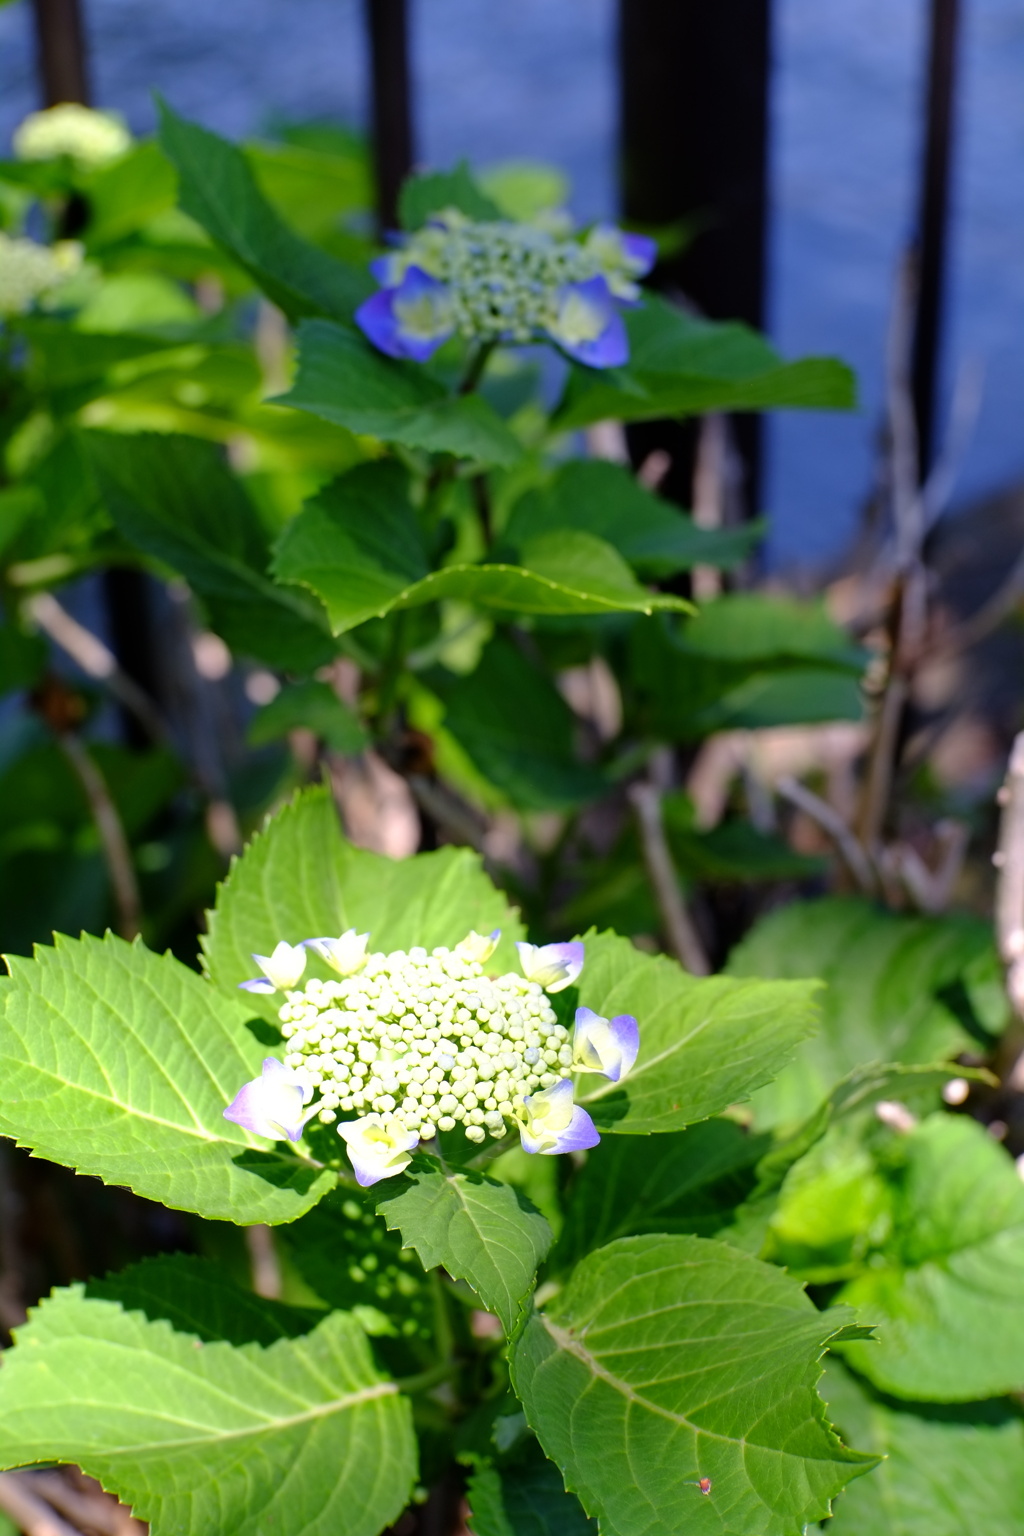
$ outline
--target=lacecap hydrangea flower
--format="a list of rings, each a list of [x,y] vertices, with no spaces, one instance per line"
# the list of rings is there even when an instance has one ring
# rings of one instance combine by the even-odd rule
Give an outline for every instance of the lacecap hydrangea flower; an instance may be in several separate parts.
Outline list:
[[[628,341],[620,309],[639,300],[637,280],[651,269],[657,252],[653,240],[603,225],[592,229],[583,240],[563,238],[540,226],[497,221],[476,223],[450,208],[408,237],[399,248],[375,260],[371,269],[383,287],[356,310],[356,322],[375,346],[392,357],[424,362],[455,333],[477,343],[552,341],[572,358],[595,368],[619,367],[628,360]]]
[[[246,989],[285,993],[279,1016],[286,1047],[284,1062],[265,1061],[262,1077],[245,1085],[225,1111],[226,1117],[258,1134],[296,1139],[314,1114],[324,1125],[337,1122],[358,1182],[365,1187],[404,1171],[419,1143],[461,1125],[468,1140],[479,1143],[517,1129],[526,1152],[550,1155],[593,1147],[600,1139],[590,1116],[574,1099],[573,1074],[598,1072],[617,1082],[632,1068],[640,1044],[637,1020],[626,1014],[607,1020],[587,1008],[577,1009],[573,1031],[560,1024],[547,996],[575,982],[584,964],[584,944],[518,945],[523,973],[485,974],[501,934],[469,934],[456,947],[370,953],[368,936],[351,930],[338,937],[277,944],[271,956],[253,956],[264,975],[241,985]],[[299,990],[310,950],[335,970],[336,979],[312,978]]]
[[[48,160],[66,154],[84,169],[95,168],[116,159],[131,147],[133,140],[128,128],[119,116],[73,103],[63,103],[28,115],[14,132],[13,145],[17,158],[31,161]]]
[[[9,236],[0,231],[0,317],[26,313],[37,300],[53,292],[81,269],[83,248],[75,241],[62,241],[50,246],[41,245],[26,237]]]

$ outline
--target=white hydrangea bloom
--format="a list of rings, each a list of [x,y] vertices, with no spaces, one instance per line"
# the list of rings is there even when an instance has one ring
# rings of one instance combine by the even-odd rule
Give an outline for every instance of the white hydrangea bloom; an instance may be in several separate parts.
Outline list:
[[[301,990],[290,990],[279,1014],[286,1043],[285,1064],[304,1073],[320,1092],[319,1118],[326,1123],[380,1115],[425,1139],[461,1124],[470,1139],[501,1138],[516,1121],[516,1108],[530,1095],[571,1076],[572,1044],[540,985],[520,975],[485,976],[481,961],[467,958],[465,940],[454,950],[443,947],[369,954],[359,974],[331,980],[309,979]]]
[[[132,136],[121,118],[115,114],[94,110],[75,103],[64,103],[31,114],[24,119],[14,134],[13,145],[17,158],[30,161],[47,160],[66,154],[83,168],[94,168],[110,162],[126,152],[132,145]]]
[[[26,313],[37,300],[54,291],[81,269],[83,248],[76,242],[66,241],[48,247],[24,237],[13,237],[0,232],[0,317]]]

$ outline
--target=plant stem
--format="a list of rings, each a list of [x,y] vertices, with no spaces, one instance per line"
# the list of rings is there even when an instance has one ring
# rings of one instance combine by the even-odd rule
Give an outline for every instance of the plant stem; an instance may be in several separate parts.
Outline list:
[[[457,393],[462,396],[475,391],[481,380],[490,357],[496,346],[496,341],[480,343],[471,357],[467,367],[466,372],[458,387]]]

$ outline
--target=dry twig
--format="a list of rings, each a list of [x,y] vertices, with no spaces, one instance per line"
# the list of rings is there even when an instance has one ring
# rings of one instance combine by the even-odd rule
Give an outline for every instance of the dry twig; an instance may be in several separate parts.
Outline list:
[[[857,886],[867,894],[876,894],[878,885],[877,876],[869,855],[839,814],[823,799],[792,776],[784,776],[776,782],[776,790],[785,799],[809,817],[826,835],[835,846]]]
[[[664,830],[660,791],[651,783],[637,783],[630,787],[629,796],[636,813],[645,862],[670,948],[691,974],[704,976],[710,974],[711,967],[703,945],[684,902],[677,874]]]
[[[38,1497],[32,1486],[33,1479],[28,1473],[4,1472],[0,1474],[0,1509],[11,1518],[25,1536],[81,1536],[80,1532],[63,1520],[48,1503]]]
[[[81,741],[73,732],[67,732],[57,735],[58,742],[83,787],[98,834],[111,882],[118,918],[117,927],[121,937],[131,941],[140,933],[141,903],[131,851],[119,814],[101,772]]]

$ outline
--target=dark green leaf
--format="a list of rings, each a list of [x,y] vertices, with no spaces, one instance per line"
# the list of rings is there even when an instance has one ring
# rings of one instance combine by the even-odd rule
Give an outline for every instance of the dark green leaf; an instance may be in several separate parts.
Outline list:
[[[288,1147],[274,1147],[223,1118],[223,1111],[244,1082],[258,1076],[264,1051],[245,1025],[253,1010],[238,1000],[221,995],[170,955],[156,956],[137,943],[129,945],[109,934],[102,941],[87,935],[77,942],[58,936],[55,948],[38,948],[35,960],[8,957],[11,975],[0,990],[0,1069],[5,1087],[0,1107],[0,1131],[40,1155],[176,1208],[241,1223],[291,1221],[310,1208],[335,1181]]]
[[[24,633],[10,625],[0,622],[0,696],[18,690],[33,687],[40,677],[46,665],[49,650],[44,640],[39,636]]]
[[[480,1300],[482,1307],[498,1316],[508,1337],[512,1334],[521,1306],[531,1291],[538,1266],[550,1246],[553,1234],[544,1217],[512,1186],[467,1171],[447,1172],[430,1159],[418,1157],[393,1194],[390,1189],[378,1197],[377,1207],[390,1229],[400,1231],[404,1245],[415,1249],[425,1269],[442,1266],[452,1278],[466,1280]]]
[[[646,955],[617,934],[586,934],[586,962],[579,985],[581,1003],[605,1017],[632,1013],[640,1024],[640,1055],[625,1082],[617,1085],[593,1075],[583,1078],[578,1095],[602,1130],[634,1134],[676,1130],[720,1112],[772,1078],[791,1060],[796,1047],[816,1029],[815,986],[754,981],[739,983],[723,976],[696,982],[668,957]]]
[[[375,289],[369,274],[340,261],[300,238],[284,223],[260,191],[243,153],[224,139],[180,117],[161,102],[160,143],[179,173],[181,205],[253,278],[271,300],[292,319],[319,313],[348,321],[355,307]]]
[[[141,551],[179,571],[207,604],[212,622],[232,648],[277,666],[306,670],[330,660],[334,650],[320,607],[309,596],[276,585],[266,574],[270,554],[257,513],[214,445],[192,438],[160,434],[121,435],[93,433],[88,437],[89,451],[107,504],[121,534]]]
[[[626,315],[631,354],[626,368],[602,372],[576,367],[554,424],[566,430],[606,419],[633,421],[720,411],[796,408],[851,410],[855,403],[855,383],[851,371],[833,358],[810,358],[788,363],[781,359],[762,336],[737,323],[719,324],[693,318],[666,301],[648,294],[642,307]]]
[[[253,718],[247,733],[249,743],[258,746],[282,738],[294,729],[301,728],[311,731],[335,751],[345,754],[356,754],[369,744],[369,736],[354,713],[328,684],[310,678],[302,682],[286,685],[269,704],[261,708]]]
[[[541,1314],[534,1314],[512,1348],[512,1380],[539,1440],[585,1508],[616,1536],[676,1536],[679,1531],[737,1536],[800,1536],[808,1522],[827,1516],[831,1500],[850,1479],[874,1464],[874,1459],[848,1450],[831,1431],[815,1389],[822,1350],[844,1319],[817,1313],[798,1284],[784,1274],[719,1243],[685,1235],[620,1239],[583,1260],[567,1286]],[[702,1476],[712,1481],[706,1498],[697,1485]]]
[[[833,898],[791,905],[764,918],[730,956],[728,972],[736,976],[784,977],[817,976],[826,982],[820,1033],[778,1081],[758,1094],[755,1107],[759,1124],[793,1123],[812,1114],[837,1081],[854,1068],[870,1062],[934,1063],[971,1045],[972,1037],[960,1019],[970,1017],[970,1000],[966,993],[956,1011],[946,989],[960,977],[968,963],[991,950],[991,934],[982,922],[959,917],[919,918],[887,913],[858,898]]]
[[[616,1238],[651,1233],[688,1233],[710,1237],[729,1222],[732,1214],[752,1190],[757,1159],[765,1149],[765,1138],[753,1138],[731,1120],[713,1119],[678,1132],[661,1135],[652,1141],[630,1137],[607,1138],[591,1153],[568,1193],[564,1226],[550,1262],[558,1271],[571,1267],[586,1254]]]
[[[424,225],[432,215],[454,208],[476,222],[500,220],[503,215],[496,203],[482,191],[473,178],[467,161],[462,160],[450,171],[410,177],[403,185],[399,198],[399,219],[404,230],[413,231]]]
[[[446,452],[484,464],[510,465],[522,455],[520,444],[489,405],[478,395],[453,396],[420,365],[395,361],[374,350],[358,332],[320,320],[308,320],[299,327],[298,374],[290,391],[275,402],[312,413],[357,433],[433,452]]]
[[[502,541],[515,551],[535,536],[561,529],[574,529],[595,535],[613,546],[631,564],[654,578],[666,577],[701,563],[726,568],[742,561],[755,547],[763,532],[759,524],[711,530],[699,528],[689,516],[645,488],[624,467],[602,460],[571,460],[542,488],[529,491],[515,505]]]
[[[449,682],[435,681],[445,704],[445,726],[484,777],[507,794],[515,805],[526,809],[567,809],[599,796],[607,788],[604,777],[595,767],[579,762],[574,751],[575,721],[571,711],[548,677],[505,637],[496,637],[486,646],[475,672]]]
[[[561,1473],[543,1454],[533,1436],[528,1436],[528,1448],[498,1467],[479,1467],[470,1478],[467,1487],[472,1536],[597,1536],[596,1525],[587,1518],[577,1499],[566,1491]]]
[[[376,1369],[359,1325],[343,1313],[332,1313],[302,1338],[281,1338],[268,1346],[211,1342],[108,1300],[91,1299],[79,1285],[53,1293],[17,1333],[16,1347],[6,1355],[0,1388],[0,1465],[7,1467],[51,1461],[76,1463],[131,1505],[156,1536],[206,1536],[222,1530],[237,1536],[300,1530],[308,1536],[374,1536],[400,1513],[415,1477],[416,1457],[409,1405]]]

